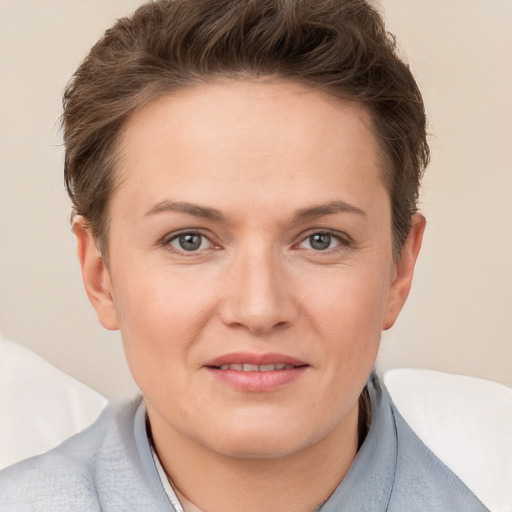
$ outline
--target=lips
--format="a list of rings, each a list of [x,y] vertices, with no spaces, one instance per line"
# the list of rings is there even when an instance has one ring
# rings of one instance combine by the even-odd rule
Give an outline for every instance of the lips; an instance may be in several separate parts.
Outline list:
[[[232,353],[217,357],[207,362],[204,366],[215,379],[224,385],[240,391],[261,392],[268,392],[280,389],[290,384],[302,376],[309,365],[304,361],[282,354],[269,353],[265,354],[239,353]]]
[[[259,354],[251,353],[231,353],[220,356],[205,363],[204,366],[223,370],[231,370],[249,372],[261,372],[291,369],[297,367],[307,366],[306,362],[284,354],[272,353]]]
[[[221,370],[230,370],[248,372],[264,372],[280,370],[285,370],[294,368],[295,366],[282,363],[266,364],[259,365],[247,363],[236,363],[234,364],[224,364],[217,368]]]

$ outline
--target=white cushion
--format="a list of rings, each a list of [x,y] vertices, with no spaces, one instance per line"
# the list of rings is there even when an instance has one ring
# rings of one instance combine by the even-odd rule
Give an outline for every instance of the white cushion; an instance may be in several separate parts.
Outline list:
[[[0,337],[0,468],[4,467],[20,460],[46,451],[59,444],[68,437],[83,429],[93,422],[107,403],[106,398],[58,369],[22,345]]]
[[[394,369],[384,373],[384,381],[398,410],[421,439],[475,494],[492,512],[512,512],[512,389],[490,381],[472,377],[449,374],[430,370],[408,369]]]

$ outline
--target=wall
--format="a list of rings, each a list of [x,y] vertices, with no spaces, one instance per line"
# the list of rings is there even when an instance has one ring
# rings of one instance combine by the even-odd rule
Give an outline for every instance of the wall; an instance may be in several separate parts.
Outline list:
[[[512,202],[509,195],[512,188],[512,2],[508,0],[416,0],[382,0],[389,29],[397,34],[425,97],[432,135],[432,164],[425,179],[421,207],[429,222],[411,297],[396,326],[384,336],[378,367],[403,366],[425,367],[484,377],[512,386],[512,228]],[[114,19],[131,11],[139,2],[132,0],[44,0],[0,0],[0,331],[5,336],[20,341],[76,377],[113,398],[133,393],[134,387],[125,364],[119,336],[101,329],[82,289],[69,222],[70,207],[62,186],[62,151],[58,120],[61,111],[60,95],[68,79],[89,48]]]

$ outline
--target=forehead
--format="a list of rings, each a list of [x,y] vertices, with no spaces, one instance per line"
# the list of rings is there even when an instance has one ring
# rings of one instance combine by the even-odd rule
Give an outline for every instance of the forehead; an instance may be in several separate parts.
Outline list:
[[[219,198],[228,190],[240,196],[242,205],[249,196],[253,202],[262,194],[268,195],[270,188],[275,201],[290,198],[291,186],[296,197],[312,192],[312,181],[329,196],[335,186],[348,195],[355,191],[360,195],[365,189],[371,194],[371,189],[382,185],[377,143],[372,131],[370,116],[360,103],[343,100],[304,86],[291,83],[236,81],[203,84],[160,97],[134,114],[126,125],[121,138],[118,170],[123,187],[133,191],[140,199],[154,202],[158,195],[165,195],[163,191],[194,196],[193,200],[210,199],[218,192]]]
[[[197,142],[195,136],[200,136],[204,145],[229,133],[219,133],[232,128],[229,139],[223,141],[223,146],[231,141],[236,144],[242,140],[246,144],[251,137],[257,145],[267,134],[287,128],[286,137],[273,138],[275,143],[284,142],[290,149],[294,141],[303,141],[305,134],[323,136],[326,143],[338,136],[337,129],[344,129],[344,140],[349,143],[349,131],[356,137],[362,134],[368,138],[373,138],[371,117],[363,103],[338,98],[324,91],[292,82],[279,82],[263,79],[258,81],[254,80],[210,82],[179,89],[157,98],[133,114],[125,125],[123,141],[139,139],[142,132],[147,131],[148,125],[160,122],[162,127],[174,131],[179,143]],[[311,139],[311,144],[318,144],[317,140]]]

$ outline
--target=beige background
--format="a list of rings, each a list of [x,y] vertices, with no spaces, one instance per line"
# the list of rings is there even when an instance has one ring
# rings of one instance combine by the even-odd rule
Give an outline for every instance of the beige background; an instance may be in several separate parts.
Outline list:
[[[389,29],[397,34],[423,92],[429,112],[433,159],[424,184],[421,206],[429,221],[425,241],[410,299],[397,325],[384,336],[378,367],[411,366],[479,376],[512,385],[512,0],[382,0]],[[67,80],[89,48],[114,19],[131,11],[140,2],[133,0],[0,0],[0,333],[21,342],[86,383],[115,399],[127,395],[134,389],[125,364],[119,336],[101,329],[82,289],[69,222],[69,204],[62,187],[62,150],[59,130],[60,96]]]

